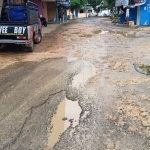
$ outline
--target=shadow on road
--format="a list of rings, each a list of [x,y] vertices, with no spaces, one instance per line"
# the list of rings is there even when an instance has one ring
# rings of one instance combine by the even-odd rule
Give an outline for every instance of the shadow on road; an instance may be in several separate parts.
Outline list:
[[[25,47],[22,47],[22,45],[18,45],[10,44],[9,45],[5,45],[0,47],[0,54],[4,53],[2,54],[7,53],[5,54],[10,53],[28,53]]]

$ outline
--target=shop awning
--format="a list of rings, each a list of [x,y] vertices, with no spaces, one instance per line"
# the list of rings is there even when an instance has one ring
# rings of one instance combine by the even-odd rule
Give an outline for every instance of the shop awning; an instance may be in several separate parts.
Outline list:
[[[56,2],[57,6],[59,6],[70,7],[70,1],[68,0],[57,0]]]
[[[146,0],[134,0],[134,4],[135,6],[139,6],[144,4],[148,1]]]
[[[127,6],[131,7],[132,6],[133,7],[142,5],[146,3],[148,1],[146,0],[116,0],[115,6],[118,7],[123,5],[123,7],[127,7]]]

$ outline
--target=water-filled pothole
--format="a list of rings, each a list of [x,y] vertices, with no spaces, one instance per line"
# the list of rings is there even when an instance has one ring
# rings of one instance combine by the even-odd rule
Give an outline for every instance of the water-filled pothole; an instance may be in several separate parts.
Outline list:
[[[96,69],[94,65],[87,61],[83,61],[82,63],[83,63],[82,71],[80,73],[73,77],[72,83],[72,87],[75,88],[83,87],[89,79],[95,75],[96,75]]]
[[[69,63],[75,61],[77,61],[79,59],[75,57],[68,57],[67,59],[67,63],[68,61]]]
[[[67,130],[71,125],[71,127],[75,127],[79,124],[79,120],[80,116],[82,110],[78,103],[78,101],[72,101],[65,98],[58,106],[56,114],[54,115],[52,119],[51,126],[52,128],[48,137],[48,146],[50,150],[53,149],[54,146],[60,139],[61,134]]]
[[[104,34],[109,32],[107,31],[103,31],[100,33],[98,34]]]

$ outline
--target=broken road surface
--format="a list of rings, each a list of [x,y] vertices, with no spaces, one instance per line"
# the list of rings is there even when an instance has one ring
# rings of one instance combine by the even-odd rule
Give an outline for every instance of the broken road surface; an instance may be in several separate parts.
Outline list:
[[[54,31],[45,35],[41,44],[35,47],[34,53],[27,53],[18,47],[2,47],[0,50],[0,144],[0,150],[79,150],[150,150],[150,144],[150,80],[149,76],[142,75],[134,70],[133,63],[140,63],[148,65],[150,56],[149,49],[149,39],[144,37],[135,37],[132,31],[141,32],[136,29],[128,29],[113,26],[108,19],[93,18],[77,20],[68,24],[61,25]]]

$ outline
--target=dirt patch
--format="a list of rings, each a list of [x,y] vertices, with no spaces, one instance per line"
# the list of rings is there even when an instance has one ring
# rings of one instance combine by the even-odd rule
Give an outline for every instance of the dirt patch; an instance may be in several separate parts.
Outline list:
[[[103,31],[101,30],[96,30],[92,32],[95,34],[99,34]]]
[[[57,31],[53,31],[50,33],[44,34],[42,42],[39,44],[35,44],[35,48],[33,53],[30,53],[26,52],[26,50],[20,46],[12,45],[14,46],[9,46],[1,47],[0,50],[0,62],[1,64],[0,69],[2,69],[8,66],[17,62],[32,61],[40,61],[49,58],[54,57],[58,57],[58,53],[61,53],[62,51],[63,50],[59,48],[62,47],[62,41],[65,34],[57,34],[61,31],[62,27],[62,26],[58,29],[57,27]]]
[[[111,82],[115,85],[119,87],[124,87],[128,85],[136,85],[137,84],[150,82],[150,79],[138,78],[133,77],[133,78],[128,79],[123,81],[124,80],[113,81],[109,81]]]
[[[83,35],[79,35],[79,37],[91,38],[92,36],[92,34],[81,34]]]

